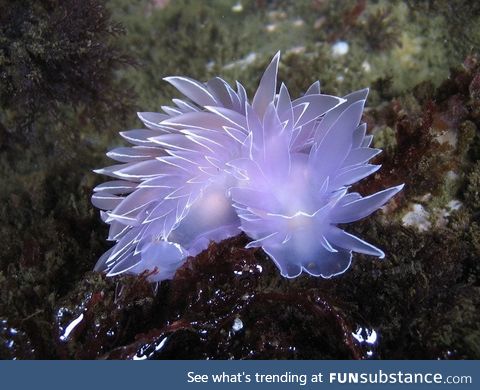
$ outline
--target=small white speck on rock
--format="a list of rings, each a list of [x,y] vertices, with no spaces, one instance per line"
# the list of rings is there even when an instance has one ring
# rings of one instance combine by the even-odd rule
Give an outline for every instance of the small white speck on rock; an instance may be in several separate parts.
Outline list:
[[[369,73],[371,71],[371,67],[370,63],[366,60],[364,60],[361,65],[363,70],[367,73]]]
[[[429,218],[429,214],[422,205],[417,203],[418,204],[413,204],[411,208],[412,210],[405,214],[402,219],[403,226],[410,226],[415,227],[422,232],[427,231],[431,228],[431,223],[428,218]]]
[[[241,2],[240,1],[238,2],[232,6],[232,11],[238,13],[242,12],[243,10],[243,6]]]
[[[244,325],[241,319],[237,317],[234,321],[232,326],[232,330],[235,332],[237,332],[243,329]]]
[[[343,56],[347,54],[349,50],[349,44],[345,41],[337,41],[332,47],[332,54],[334,57],[338,57]]]

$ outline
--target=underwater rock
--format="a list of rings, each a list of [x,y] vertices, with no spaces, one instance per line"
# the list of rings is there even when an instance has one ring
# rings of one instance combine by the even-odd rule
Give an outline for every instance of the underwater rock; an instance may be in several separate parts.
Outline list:
[[[277,273],[275,267],[261,251],[254,249],[245,249],[246,237],[240,236],[217,244],[213,243],[203,252],[195,258],[191,258],[178,270],[174,280],[161,283],[157,296],[145,278],[126,278],[127,283],[120,294],[107,289],[90,293],[66,316],[64,308],[57,316],[59,345],[65,357],[72,353],[75,358],[144,359],[243,359],[342,358],[357,359],[363,356],[362,349],[352,336],[354,328],[334,305],[326,300],[323,291],[310,286],[293,288]],[[67,328],[72,330],[64,338]]]

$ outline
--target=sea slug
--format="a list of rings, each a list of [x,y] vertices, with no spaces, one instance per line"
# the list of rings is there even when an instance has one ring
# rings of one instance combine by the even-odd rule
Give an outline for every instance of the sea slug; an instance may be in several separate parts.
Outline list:
[[[116,244],[97,261],[95,269],[110,276],[150,271],[149,281],[171,279],[188,256],[194,256],[206,249],[211,241],[217,242],[236,235],[242,230],[254,240],[247,247],[261,247],[268,253],[285,277],[297,277],[302,271],[326,278],[342,273],[349,267],[353,251],[383,258],[384,252],[339,228],[336,224],[353,222],[371,214],[402,189],[401,185],[364,197],[355,192],[348,192],[351,185],[378,170],[380,166],[367,164],[380,150],[369,147],[372,140],[361,120],[368,89],[357,91],[342,98],[320,93],[320,83],[314,83],[302,97],[292,100],[285,85],[281,85],[277,94],[277,73],[280,56],[278,52],[267,68],[251,101],[242,85],[236,82],[236,90],[219,77],[204,83],[186,77],[169,77],[165,79],[185,96],[183,100],[173,99],[174,106],[162,106],[163,113],[137,113],[145,128],[119,133],[133,146],[117,148],[106,154],[121,164],[94,171],[116,179],[97,186],[92,197],[93,204],[101,210],[101,218],[111,226],[108,238]]]

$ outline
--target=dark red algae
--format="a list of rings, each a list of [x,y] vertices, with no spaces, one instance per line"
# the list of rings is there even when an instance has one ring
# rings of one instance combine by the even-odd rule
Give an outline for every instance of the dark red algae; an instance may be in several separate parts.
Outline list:
[[[321,289],[315,287],[305,278],[293,281],[283,278],[273,264],[261,250],[244,249],[248,238],[240,236],[217,244],[212,243],[206,251],[188,261],[177,273],[174,280],[162,283],[156,293],[145,279],[124,279],[118,283],[123,285],[117,293],[94,292],[89,294],[73,312],[65,308],[57,315],[59,348],[63,357],[121,359],[310,359],[330,358],[359,359],[369,356],[354,334],[358,329],[347,321],[332,301],[325,298]]]

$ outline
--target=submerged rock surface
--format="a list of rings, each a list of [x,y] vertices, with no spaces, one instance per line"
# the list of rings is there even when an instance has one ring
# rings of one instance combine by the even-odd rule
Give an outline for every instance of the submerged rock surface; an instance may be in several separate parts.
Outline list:
[[[309,278],[303,278],[303,283],[292,284],[279,275],[271,261],[260,251],[242,248],[247,242],[246,237],[241,236],[212,245],[208,249],[182,267],[171,282],[163,282],[157,294],[153,294],[151,287],[144,279],[131,280],[117,292],[101,290],[93,293],[80,308],[73,309],[66,318],[64,309],[58,318],[58,331],[64,334],[72,319],[85,314],[64,342],[64,347],[77,358],[153,359],[237,359],[254,358],[258,359],[321,358],[360,358],[363,352],[352,336],[353,324],[349,324],[340,310],[324,298],[325,289],[317,289]],[[111,300],[116,300],[112,311],[106,317],[101,314],[107,309]]]

